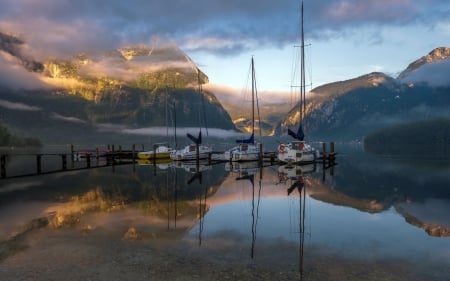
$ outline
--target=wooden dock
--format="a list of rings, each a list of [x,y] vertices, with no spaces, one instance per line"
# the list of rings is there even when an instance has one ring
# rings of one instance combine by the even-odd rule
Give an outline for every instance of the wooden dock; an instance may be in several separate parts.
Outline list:
[[[125,150],[119,145],[117,150],[114,145],[108,145],[106,149],[101,149],[97,148],[91,149],[84,149],[76,150],[72,144],[70,148],[70,153],[34,154],[0,154],[0,179],[34,176],[61,172],[103,167],[137,163],[139,151],[135,150],[135,145],[131,145],[131,149]],[[34,167],[31,171],[21,174],[12,174],[7,169],[7,164],[10,159],[19,157],[27,157],[27,161],[34,162]],[[322,150],[319,158],[314,161],[316,163],[321,163],[324,170],[335,166],[336,154],[334,150],[334,142],[330,143],[329,151],[327,151],[326,143],[322,143]],[[261,154],[260,162],[262,166],[282,164],[277,159],[277,151],[266,151]],[[209,154],[207,161],[207,165],[222,163],[230,160],[222,160],[217,156],[223,154],[225,151],[215,151]],[[55,163],[61,163],[57,166],[59,167],[55,168]],[[53,165],[48,165],[51,160]],[[52,166],[52,168],[47,167]]]

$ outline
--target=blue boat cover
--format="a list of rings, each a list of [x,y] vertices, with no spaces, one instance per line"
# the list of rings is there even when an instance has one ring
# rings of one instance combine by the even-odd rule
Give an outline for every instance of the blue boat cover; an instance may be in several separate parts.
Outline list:
[[[304,135],[302,128],[302,126],[300,125],[298,130],[297,133],[294,132],[288,128],[288,134],[294,138],[300,141],[303,141],[305,136]]]
[[[254,135],[252,132],[252,135],[247,139],[236,140],[236,143],[245,143],[247,144],[254,143]]]
[[[195,137],[188,133],[187,132],[187,137],[190,139],[196,144],[200,145],[202,142],[201,132],[200,130],[198,138]]]

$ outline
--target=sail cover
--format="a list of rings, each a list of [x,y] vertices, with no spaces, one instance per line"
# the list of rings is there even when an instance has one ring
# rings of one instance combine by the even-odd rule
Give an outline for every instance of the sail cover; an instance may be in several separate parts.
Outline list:
[[[304,135],[302,128],[302,126],[299,126],[299,128],[296,134],[295,132],[294,132],[288,128],[288,134],[294,138],[300,141],[303,141],[305,136]]]
[[[236,140],[236,143],[245,143],[247,144],[254,143],[254,134],[253,134],[247,139]]]
[[[187,132],[187,137],[192,140],[195,144],[199,144],[198,145],[202,143],[201,131],[200,130],[199,134],[198,138],[197,138],[192,135],[188,133]]]

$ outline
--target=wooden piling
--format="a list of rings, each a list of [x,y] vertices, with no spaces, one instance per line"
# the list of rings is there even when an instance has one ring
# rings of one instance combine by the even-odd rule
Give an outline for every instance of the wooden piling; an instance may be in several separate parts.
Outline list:
[[[62,170],[67,170],[67,155],[65,154],[61,154],[62,166]]]
[[[0,173],[2,178],[6,178],[6,155],[0,155]]]
[[[74,157],[75,151],[74,150],[74,146],[72,143],[70,146],[71,155],[71,159],[72,163],[73,163],[75,159],[74,160],[75,155]]]
[[[326,158],[326,143],[324,142],[322,142],[322,157],[324,161]]]
[[[263,144],[261,143],[259,143],[259,152],[260,150],[259,155],[259,162],[262,163],[263,159]]]
[[[37,154],[36,157],[36,173],[39,174],[42,172],[41,167],[41,159],[42,155],[41,154]]]

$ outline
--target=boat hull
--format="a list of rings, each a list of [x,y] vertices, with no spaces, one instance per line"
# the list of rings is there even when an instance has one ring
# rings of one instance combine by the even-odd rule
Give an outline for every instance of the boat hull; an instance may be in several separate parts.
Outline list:
[[[146,151],[140,152],[137,155],[138,159],[146,160],[159,159],[170,159],[170,155],[172,152],[174,150],[166,145],[155,144],[153,150]]]
[[[210,147],[206,146],[199,146],[199,151],[197,154],[197,149],[196,145],[189,145],[184,148],[184,149],[175,151],[170,154],[170,158],[175,161],[184,161],[202,159],[207,159],[209,158],[211,153],[212,153],[212,149]]]
[[[160,152],[155,153],[152,151],[148,152],[142,152],[138,153],[138,159],[146,160],[157,159],[170,159],[170,152]]]
[[[278,153],[277,158],[279,162],[290,164],[303,164],[314,163],[318,159],[320,155],[318,150],[303,142],[293,142],[288,144],[280,144],[278,148]]]
[[[260,145],[258,144],[240,144],[240,145],[233,148],[229,150],[224,153],[224,158],[229,161],[235,162],[252,161],[256,161],[261,159]]]

